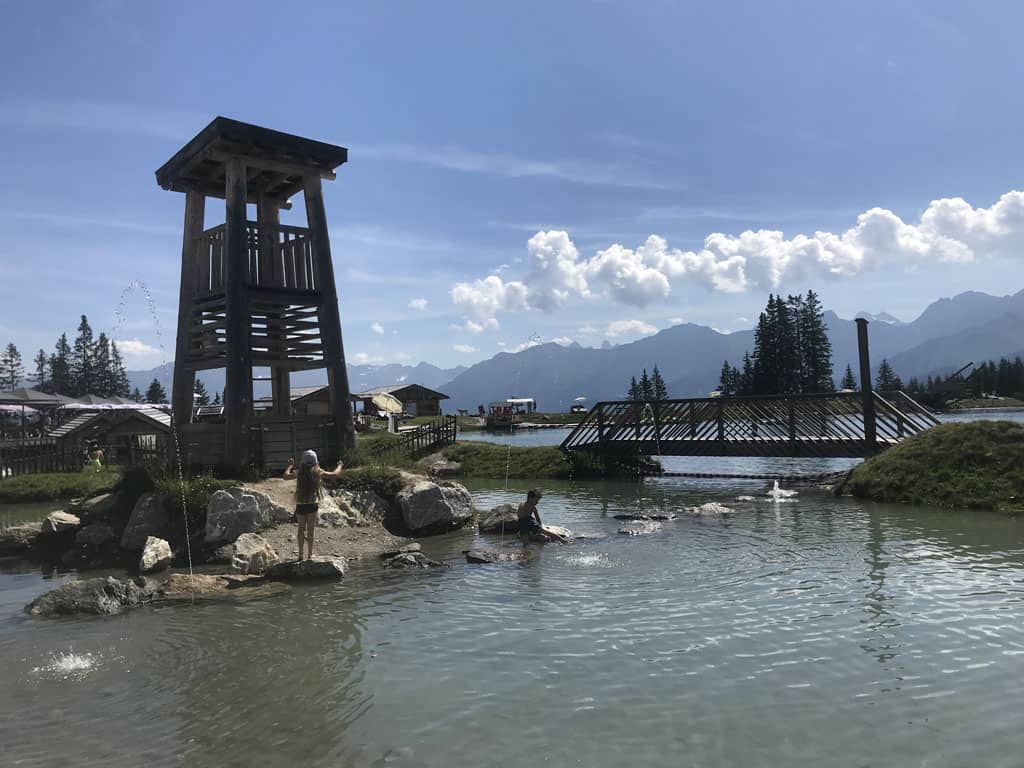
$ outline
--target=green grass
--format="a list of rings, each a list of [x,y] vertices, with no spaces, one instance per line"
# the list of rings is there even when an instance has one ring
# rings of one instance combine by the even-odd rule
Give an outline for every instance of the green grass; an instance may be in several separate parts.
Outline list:
[[[1024,513],[1024,425],[1006,421],[979,421],[970,423],[940,425],[914,436],[855,467],[836,488],[836,493],[880,501],[920,504],[941,507],[960,507],[998,510],[1013,514]]]
[[[86,497],[101,492],[111,490],[121,478],[121,471],[117,468],[106,467],[97,472],[94,468],[72,473],[45,473],[17,476],[0,480],[0,503],[21,503]]]
[[[347,469],[337,483],[337,487],[353,491],[366,490],[372,490],[383,498],[390,500],[395,498],[404,484],[400,473],[395,467],[371,466],[364,466],[351,469]]]
[[[618,465],[605,465],[589,460],[584,456],[565,453],[556,446],[514,447],[490,443],[467,441],[444,447],[441,452],[445,457],[460,464],[459,477],[506,478],[519,479],[563,479],[606,476],[618,473]]]
[[[996,408],[1024,407],[1024,400],[1006,397],[999,399],[984,398],[970,399],[958,401],[953,408],[957,409]]]

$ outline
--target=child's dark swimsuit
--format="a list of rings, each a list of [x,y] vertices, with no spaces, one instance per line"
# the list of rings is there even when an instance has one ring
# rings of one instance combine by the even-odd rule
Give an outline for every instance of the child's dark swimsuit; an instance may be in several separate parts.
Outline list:
[[[296,503],[295,514],[296,516],[316,513],[318,510],[318,502],[312,502],[310,503]]]
[[[524,518],[519,518],[519,533],[533,533],[541,531],[541,527],[532,515]]]

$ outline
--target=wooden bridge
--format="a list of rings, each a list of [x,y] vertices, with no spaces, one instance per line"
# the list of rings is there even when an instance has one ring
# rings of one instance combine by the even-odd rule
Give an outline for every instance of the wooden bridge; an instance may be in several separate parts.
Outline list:
[[[561,445],[563,449],[611,457],[643,455],[682,456],[865,457],[940,423],[930,412],[904,393],[845,393],[680,399],[645,402],[615,401],[598,402]]]

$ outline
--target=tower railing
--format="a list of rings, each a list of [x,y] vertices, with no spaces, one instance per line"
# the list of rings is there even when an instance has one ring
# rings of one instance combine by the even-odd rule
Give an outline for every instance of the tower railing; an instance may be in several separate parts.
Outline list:
[[[312,252],[309,228],[282,225],[263,225],[250,221],[247,225],[247,250],[249,287],[273,288],[304,292],[316,292],[320,290],[320,278]],[[204,231],[198,240],[195,251],[196,296],[204,296],[223,292],[225,276],[225,243],[226,225],[222,224]]]

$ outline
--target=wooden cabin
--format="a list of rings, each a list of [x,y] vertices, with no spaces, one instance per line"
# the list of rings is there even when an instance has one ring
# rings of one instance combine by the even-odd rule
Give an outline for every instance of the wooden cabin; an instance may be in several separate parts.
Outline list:
[[[411,416],[441,416],[441,401],[450,398],[446,395],[418,384],[399,384],[387,386],[372,388],[356,395],[357,399],[362,400],[365,412],[376,410],[373,401],[374,397],[378,395],[388,395],[399,401],[402,405],[402,413]]]
[[[68,455],[89,453],[95,448],[102,449],[105,463],[116,464],[133,464],[149,460],[167,461],[173,455],[174,445],[170,415],[155,408],[108,410],[84,413],[68,421],[51,432],[49,436],[54,440],[58,454]]]
[[[330,388],[326,385],[317,385],[319,386],[292,387],[290,391],[291,397],[291,415],[300,417],[311,416],[325,416],[331,414]],[[274,406],[273,396],[268,396],[254,399],[254,409],[257,413],[270,411]],[[352,394],[349,401],[353,406],[361,401],[359,395]]]

